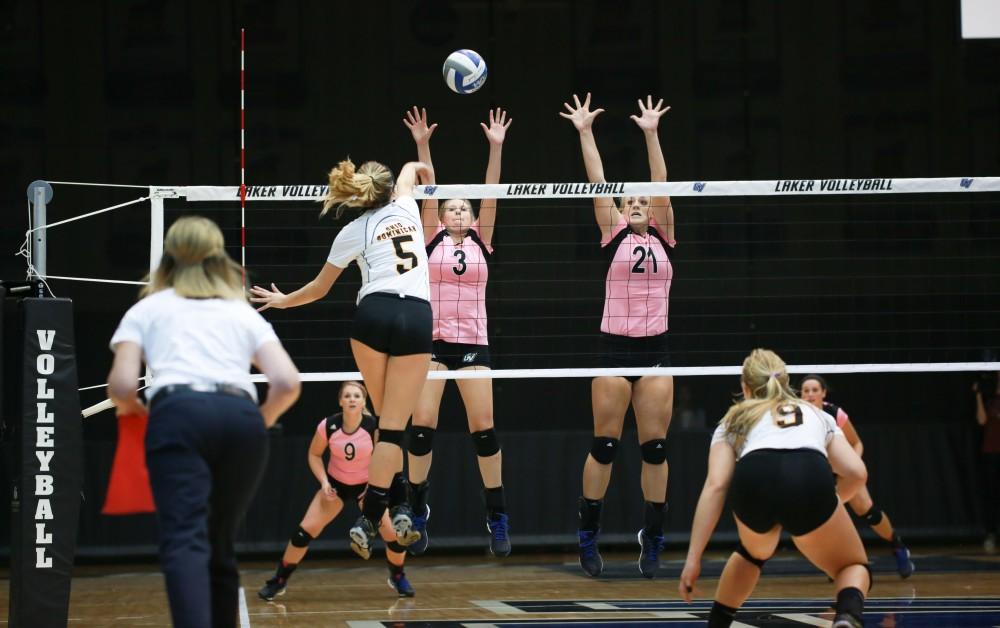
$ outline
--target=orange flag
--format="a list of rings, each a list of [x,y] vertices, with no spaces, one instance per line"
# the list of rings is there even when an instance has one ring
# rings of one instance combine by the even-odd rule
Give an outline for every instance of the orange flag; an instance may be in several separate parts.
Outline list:
[[[124,515],[156,512],[146,464],[144,441],[148,420],[146,415],[134,414],[118,416],[118,439],[105,502],[101,513],[107,515]]]

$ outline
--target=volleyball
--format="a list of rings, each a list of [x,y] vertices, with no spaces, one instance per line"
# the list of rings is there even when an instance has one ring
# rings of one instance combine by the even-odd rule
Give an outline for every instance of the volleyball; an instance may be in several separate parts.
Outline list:
[[[479,54],[474,51],[466,49],[461,49],[450,54],[444,63],[442,72],[446,83],[451,90],[460,94],[472,93],[480,89],[487,79],[487,67],[485,62]]]

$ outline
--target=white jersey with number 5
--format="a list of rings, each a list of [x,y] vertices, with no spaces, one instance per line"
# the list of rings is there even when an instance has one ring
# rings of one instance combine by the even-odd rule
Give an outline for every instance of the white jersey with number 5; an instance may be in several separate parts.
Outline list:
[[[430,301],[428,267],[419,209],[413,197],[398,197],[384,207],[366,211],[343,228],[334,239],[327,262],[344,269],[355,259],[361,271],[362,285],[357,298],[358,303],[366,295],[377,292],[385,292],[416,297]]]
[[[753,451],[763,449],[813,449],[827,456],[827,446],[832,438],[843,433],[832,416],[808,403],[802,402],[797,404],[787,404],[787,408],[798,410],[785,414],[779,414],[776,419],[772,412],[767,411],[748,433],[741,450],[736,452],[738,459]],[[713,434],[712,445],[723,440],[733,445],[733,439],[726,434],[724,425],[720,423]]]

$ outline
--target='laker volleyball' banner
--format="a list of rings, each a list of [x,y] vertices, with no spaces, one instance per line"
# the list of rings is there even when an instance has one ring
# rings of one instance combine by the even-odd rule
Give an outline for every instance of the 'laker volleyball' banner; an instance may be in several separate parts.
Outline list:
[[[641,182],[568,183],[564,182],[440,185],[414,186],[413,196],[418,199],[429,198],[447,199],[452,198],[575,198],[616,197],[633,195],[652,196],[785,196],[808,195],[943,193],[1000,192],[1000,177],[950,177],[946,178],[847,178],[725,181]],[[326,185],[247,185],[246,196],[247,201],[321,201],[327,192]],[[151,188],[151,194],[167,197],[183,196],[189,201],[240,201],[240,188],[236,186],[191,186],[174,188],[164,187]]]
[[[20,443],[12,518],[10,622],[11,627],[66,627],[82,487],[82,428],[75,357],[72,302],[68,299],[26,298],[20,302],[23,336]]]

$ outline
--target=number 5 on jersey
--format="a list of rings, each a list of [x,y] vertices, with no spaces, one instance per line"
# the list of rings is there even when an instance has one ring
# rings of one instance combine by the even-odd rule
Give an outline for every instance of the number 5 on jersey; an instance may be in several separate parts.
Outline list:
[[[411,235],[404,235],[391,238],[397,257],[405,263],[400,263],[396,265],[397,274],[403,274],[411,270],[418,265],[418,259],[415,253],[405,249],[403,245],[412,243],[413,239]]]

